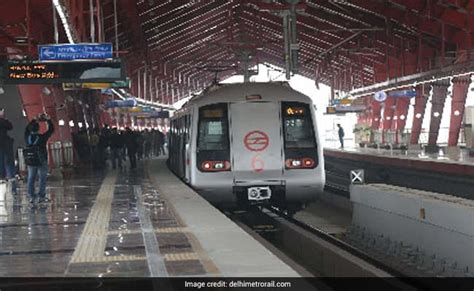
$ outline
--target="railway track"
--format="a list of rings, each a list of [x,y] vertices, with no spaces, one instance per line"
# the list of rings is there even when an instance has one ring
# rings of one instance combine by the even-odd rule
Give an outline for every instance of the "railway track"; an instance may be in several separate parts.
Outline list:
[[[340,283],[336,280],[324,278],[345,277],[367,277],[390,278],[389,280],[376,280],[382,290],[416,290],[425,288],[410,278],[404,278],[403,274],[360,250],[355,248],[342,240],[315,227],[298,220],[273,207],[260,208],[256,207],[248,211],[229,215],[231,219],[235,220],[246,225],[254,231],[258,233],[273,245],[306,269],[316,277],[322,277],[324,283],[330,285]]]

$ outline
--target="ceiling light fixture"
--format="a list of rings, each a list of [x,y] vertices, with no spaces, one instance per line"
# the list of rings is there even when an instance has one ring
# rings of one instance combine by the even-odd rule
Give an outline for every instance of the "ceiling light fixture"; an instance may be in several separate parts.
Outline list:
[[[69,43],[74,44],[75,42],[74,38],[68,18],[67,18],[65,10],[63,6],[60,2],[60,0],[52,0],[53,4],[55,7],[59,15],[65,31],[68,39]]]

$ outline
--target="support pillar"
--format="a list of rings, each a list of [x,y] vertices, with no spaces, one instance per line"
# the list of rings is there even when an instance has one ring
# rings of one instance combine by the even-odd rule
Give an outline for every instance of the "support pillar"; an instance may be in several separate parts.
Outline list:
[[[394,125],[394,129],[396,130],[396,144],[400,144],[404,142],[403,140],[400,140],[400,136],[401,137],[406,124],[406,118],[407,116],[410,103],[410,99],[408,98],[397,98],[396,105],[396,110],[395,114],[394,119],[396,119],[393,125]]]
[[[416,91],[415,104],[413,119],[411,134],[410,139],[410,145],[416,145],[418,144],[424,118],[426,106],[428,100],[429,92],[429,87],[421,85],[416,87]]]
[[[447,89],[449,86],[449,82],[437,82],[433,84],[432,106],[431,111],[430,125],[429,134],[428,144],[426,148],[426,152],[438,152],[437,140],[438,138],[440,125],[443,113],[444,106],[447,95]]]
[[[453,146],[457,146],[462,121],[464,114],[465,104],[468,92],[469,86],[471,81],[470,77],[465,77],[457,78],[453,79],[453,89],[450,122],[449,134],[448,145],[449,147]]]
[[[395,102],[395,98],[391,97],[387,97],[385,104],[383,117],[382,128],[382,143],[385,144],[386,142],[386,136],[387,130],[391,129],[394,113]]]
[[[372,143],[376,142],[375,137],[375,131],[379,130],[380,125],[381,113],[381,103],[373,99],[372,98],[371,104],[371,108],[372,112],[371,117],[371,133],[370,142]]]

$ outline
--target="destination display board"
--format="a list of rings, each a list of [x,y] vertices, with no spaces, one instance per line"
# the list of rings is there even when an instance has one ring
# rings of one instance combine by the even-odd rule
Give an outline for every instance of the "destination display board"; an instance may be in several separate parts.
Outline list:
[[[4,63],[2,67],[3,71],[0,75],[0,80],[6,84],[24,84],[79,83],[112,83],[118,81],[125,81],[125,74],[124,74],[121,61],[96,62],[70,62],[54,63],[31,61],[12,61]]]
[[[111,83],[63,83],[63,90],[72,90],[89,89],[93,89],[98,90],[114,88],[130,88],[131,84],[130,78],[125,81],[118,81]]]

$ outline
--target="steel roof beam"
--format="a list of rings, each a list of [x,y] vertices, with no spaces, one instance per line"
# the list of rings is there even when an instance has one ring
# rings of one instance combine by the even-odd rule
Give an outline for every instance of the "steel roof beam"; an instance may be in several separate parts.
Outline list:
[[[166,54],[164,55],[171,54],[175,54],[175,52],[181,48],[188,46],[194,46],[198,45],[207,41],[217,34],[223,34],[228,24],[222,22],[223,18],[211,23],[214,24],[212,27],[208,27],[203,31],[195,32],[192,36],[188,35],[182,37],[176,38],[169,46],[163,45],[161,48],[161,53]]]
[[[179,30],[183,29],[182,27],[198,18],[206,18],[206,15],[212,13],[221,12],[225,7],[229,6],[229,2],[225,1],[224,3],[214,2],[197,7],[197,9],[190,10],[168,20],[164,20],[154,24],[152,21],[151,25],[146,24],[142,26],[144,30],[147,35],[157,29],[164,32],[175,30]],[[161,35],[161,32],[156,35]]]
[[[220,11],[220,12],[212,15],[208,18],[201,19],[198,21],[194,21],[193,25],[180,30],[176,30],[172,29],[173,30],[166,31],[161,34],[157,34],[153,36],[148,38],[148,41],[152,44],[158,43],[162,44],[182,38],[186,38],[191,34],[196,31],[201,31],[210,28],[214,25],[220,24],[224,20],[226,19],[226,15],[223,14],[224,11]]]

